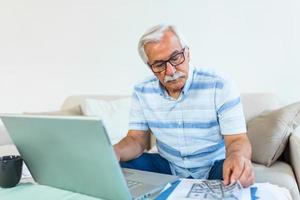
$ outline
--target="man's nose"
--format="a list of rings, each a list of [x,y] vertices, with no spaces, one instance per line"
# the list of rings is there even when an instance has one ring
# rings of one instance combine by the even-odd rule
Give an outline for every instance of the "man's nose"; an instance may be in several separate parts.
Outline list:
[[[166,64],[166,70],[165,74],[169,76],[173,76],[176,71],[175,67],[168,62]]]

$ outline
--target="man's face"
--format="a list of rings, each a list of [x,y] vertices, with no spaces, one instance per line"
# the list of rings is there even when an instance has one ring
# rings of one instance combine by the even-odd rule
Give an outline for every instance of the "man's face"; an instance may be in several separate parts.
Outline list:
[[[154,72],[155,75],[166,89],[171,96],[175,93],[180,93],[185,84],[188,77],[188,73],[189,65],[188,67],[189,59],[189,52],[188,48],[183,49],[177,37],[174,33],[170,31],[166,31],[160,42],[151,42],[146,44],[144,48],[146,53],[148,57],[148,63],[151,65],[157,63],[163,63],[160,61],[165,61],[170,59],[170,61],[177,59],[178,53],[183,52],[184,58],[184,62],[176,66],[174,66],[169,62],[166,63],[166,67],[164,71],[158,72]]]

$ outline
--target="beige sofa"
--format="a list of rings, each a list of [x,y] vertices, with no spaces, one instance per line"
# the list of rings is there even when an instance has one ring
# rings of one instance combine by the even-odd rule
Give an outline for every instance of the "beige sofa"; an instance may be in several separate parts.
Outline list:
[[[289,189],[294,200],[300,200],[299,190],[300,178],[300,127],[295,132],[291,134],[288,145],[283,154],[278,161],[275,162],[272,166],[268,167],[258,164],[254,163],[254,165],[256,176],[256,182],[267,182],[281,186]],[[243,105],[246,119],[247,122],[254,117],[266,110],[276,109],[280,107],[278,100],[275,95],[262,93],[257,94],[253,93],[247,93],[241,95]],[[71,96],[66,99],[63,104],[59,112],[42,113],[44,114],[59,115],[82,115],[81,109],[79,105],[87,98],[90,98],[106,100],[112,100],[121,98],[125,98],[128,96]],[[2,147],[0,147],[0,153],[7,152],[16,151],[11,145],[3,145],[5,139],[8,144],[9,140],[5,134],[6,133],[1,133],[1,127],[0,129],[0,142],[2,143]],[[152,144],[149,144],[149,147],[155,145],[155,139],[156,138],[152,137]]]

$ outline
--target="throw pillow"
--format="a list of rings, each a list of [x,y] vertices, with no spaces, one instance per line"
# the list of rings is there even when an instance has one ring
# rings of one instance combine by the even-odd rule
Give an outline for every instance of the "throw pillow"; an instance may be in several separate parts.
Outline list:
[[[300,102],[298,102],[273,111],[264,112],[258,116],[254,118],[247,123],[247,134],[250,140],[252,147],[252,159],[254,162],[262,164],[267,166],[271,166],[278,158],[283,152],[288,141],[290,135],[293,131],[300,123]]]
[[[105,127],[112,144],[119,142],[122,138],[126,136],[128,131],[129,115],[131,100],[130,98],[124,98],[110,101],[91,99],[87,99],[81,104],[81,108],[84,115],[89,116],[95,116],[100,117]]]

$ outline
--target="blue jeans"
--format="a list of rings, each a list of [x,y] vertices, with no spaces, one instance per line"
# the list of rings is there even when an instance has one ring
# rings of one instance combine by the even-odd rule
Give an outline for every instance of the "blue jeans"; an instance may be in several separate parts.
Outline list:
[[[164,158],[158,154],[144,153],[139,157],[130,161],[122,162],[120,162],[121,167],[124,168],[138,169],[139,170],[154,172],[166,174],[172,174],[171,171],[168,161]],[[217,160],[219,161],[215,161],[215,162],[209,173],[209,175],[208,179],[219,179],[223,180],[223,164],[224,160]]]

